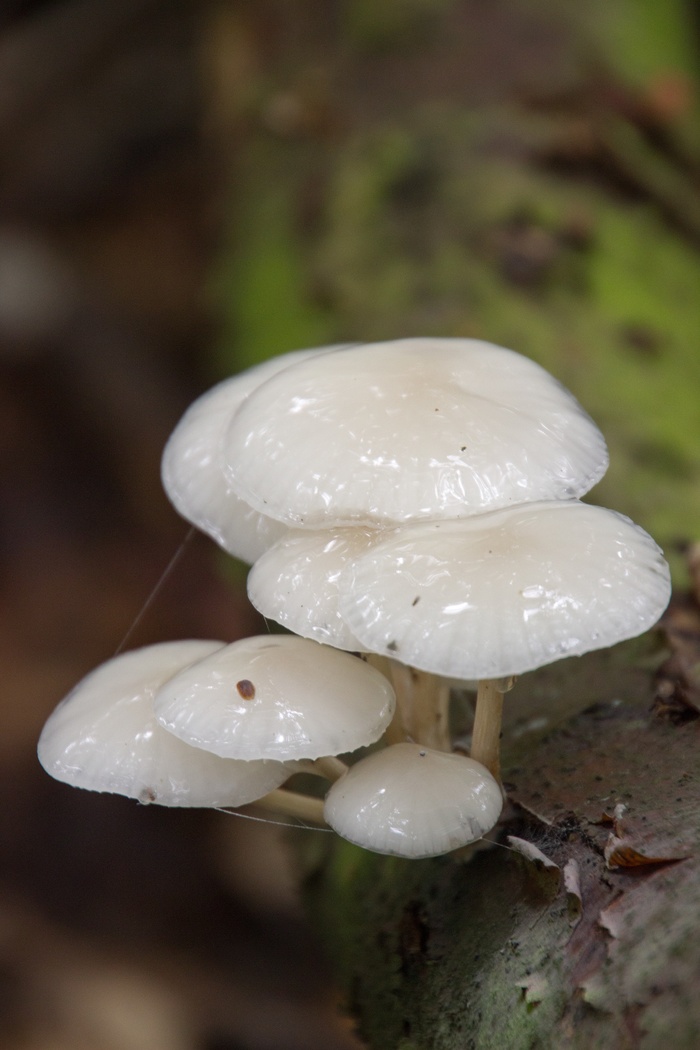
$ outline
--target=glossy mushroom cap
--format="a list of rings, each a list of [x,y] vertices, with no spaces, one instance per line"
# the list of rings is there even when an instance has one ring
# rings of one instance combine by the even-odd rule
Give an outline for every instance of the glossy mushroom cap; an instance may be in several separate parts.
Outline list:
[[[359,527],[328,530],[289,530],[255,562],[249,574],[247,584],[249,600],[266,619],[271,619],[297,634],[337,648],[352,651],[366,651],[367,647],[351,632],[339,610],[339,583],[349,564],[385,535],[385,531]]]
[[[222,455],[222,442],[228,426],[234,414],[249,395],[260,385],[292,364],[337,348],[328,347],[310,350],[301,350],[273,358],[220,383],[197,399],[186,412],[171,435],[164,450],[161,467],[162,481],[166,493],[176,509],[183,517],[213,538],[225,551],[250,564],[286,531],[281,523],[253,509],[233,491],[225,476]]]
[[[221,641],[185,641],[160,644],[128,652],[108,661],[82,680],[49,717],[39,740],[38,757],[45,770],[57,780],[89,790],[120,794],[147,803],[184,807],[210,807],[239,806],[259,798],[283,783],[296,769],[276,762],[232,762],[188,746],[158,726],[152,708],[153,693],[172,675],[221,648]]]
[[[479,839],[497,823],[503,803],[501,788],[487,769],[471,759],[426,748],[416,744],[402,743],[376,752],[357,763],[331,787],[326,798],[324,813],[326,821],[342,837],[372,851],[410,858],[421,858],[440,855]]]
[[[350,629],[367,648],[423,670],[458,679],[488,679],[523,673],[561,658],[605,647],[642,633],[656,622],[670,598],[670,573],[660,549],[647,533],[619,513],[573,501],[557,501],[515,507],[459,521],[421,523],[395,530],[350,564],[340,580],[339,612]]]
[[[393,690],[385,678],[358,658],[305,639],[284,635],[249,638],[235,642],[171,679],[156,695],[154,706],[160,725],[189,744],[227,758],[292,760],[311,759],[353,751],[378,739],[390,721],[396,705]]]
[[[609,459],[602,434],[569,392],[534,362],[512,351],[471,339],[407,339],[352,347],[292,365],[253,391],[233,417],[224,441],[224,457],[231,487],[256,510],[297,528],[319,528],[347,524],[379,525],[434,518],[458,518],[517,503],[575,497],[587,492],[604,473]]]

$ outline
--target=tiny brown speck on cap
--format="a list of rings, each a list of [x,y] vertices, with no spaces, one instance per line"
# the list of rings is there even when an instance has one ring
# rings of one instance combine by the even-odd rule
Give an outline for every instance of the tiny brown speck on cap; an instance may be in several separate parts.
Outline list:
[[[255,685],[250,681],[246,679],[237,682],[236,687],[239,694],[244,700],[252,700],[255,696]]]

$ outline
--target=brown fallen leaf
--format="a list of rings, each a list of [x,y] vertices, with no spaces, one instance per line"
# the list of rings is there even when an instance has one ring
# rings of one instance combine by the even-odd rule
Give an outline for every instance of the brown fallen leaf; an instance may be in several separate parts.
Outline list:
[[[651,855],[646,853],[633,844],[637,837],[634,833],[630,835],[630,820],[626,819],[627,807],[624,803],[619,803],[614,806],[612,818],[604,814],[606,824],[612,824],[612,828],[604,848],[604,856],[608,869],[619,868],[633,868],[652,865],[672,864],[687,858],[687,855]]]
[[[541,869],[547,871],[560,871],[559,866],[542,852],[537,846],[527,840],[522,839],[515,836],[507,836],[507,840],[512,849],[520,854]]]
[[[618,939],[622,931],[624,916],[621,910],[620,906],[623,896],[621,892],[608,906],[600,912],[596,923],[609,934],[613,939]]]
[[[636,849],[629,841],[618,837],[612,832],[604,849],[604,856],[608,869],[619,868],[633,868],[645,866],[671,864],[687,859],[687,855],[671,856],[649,856]]]
[[[511,848],[528,862],[529,876],[533,884],[537,885],[540,891],[545,897],[552,898],[557,894],[560,885],[561,873],[559,866],[550,858],[545,855],[539,848],[529,841],[513,836],[507,836],[507,840]]]
[[[618,803],[613,807],[613,812],[603,811],[598,819],[590,822],[597,826],[612,826],[615,834],[622,837],[622,833],[620,824],[627,810],[625,803]]]

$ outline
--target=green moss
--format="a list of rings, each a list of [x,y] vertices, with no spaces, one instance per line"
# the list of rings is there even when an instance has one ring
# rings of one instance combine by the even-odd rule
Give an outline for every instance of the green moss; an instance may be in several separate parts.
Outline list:
[[[354,1011],[361,1019],[361,1032],[375,1050],[391,1050],[400,1045],[446,1050],[470,1045],[518,1050],[546,1044],[546,1034],[562,1011],[564,1001],[559,946],[570,930],[563,906],[543,896],[528,872],[511,853],[496,849],[478,854],[468,865],[455,856],[416,863],[367,854],[361,859],[349,854],[346,844],[333,841],[323,873],[309,887],[321,930],[332,931],[333,948]],[[523,986],[533,972],[542,974],[546,993],[528,1002]],[[323,910],[332,901],[332,912]]]
[[[219,304],[222,321],[222,341],[216,353],[222,374],[237,371],[288,350],[319,345],[332,341],[332,320],[327,311],[317,304],[310,293],[307,263],[294,209],[299,184],[278,172],[277,157],[264,143],[250,154],[249,164],[241,174],[241,197],[227,242],[230,246],[221,259],[214,283],[214,297]]]
[[[601,51],[607,58],[610,67],[633,84],[645,84],[655,75],[681,72],[690,75],[697,74],[697,53],[694,43],[695,38],[690,6],[682,0],[665,0],[664,4],[653,0],[618,0],[614,4],[603,0],[594,0],[583,13],[582,23],[588,33],[594,36]]]
[[[537,148],[558,128],[539,119],[516,125],[500,112],[476,119],[444,112],[438,122],[433,108],[415,119],[415,129],[390,127],[357,137],[338,159],[336,177],[328,199],[327,233],[316,254],[338,317],[362,339],[421,334],[472,336],[507,345],[535,358],[569,386],[607,435],[611,451],[611,470],[592,497],[630,515],[670,549],[694,535],[700,521],[700,363],[696,338],[700,325],[700,258],[652,205],[626,204],[582,183],[564,183],[548,173],[494,153],[494,140],[513,139],[522,149]]]

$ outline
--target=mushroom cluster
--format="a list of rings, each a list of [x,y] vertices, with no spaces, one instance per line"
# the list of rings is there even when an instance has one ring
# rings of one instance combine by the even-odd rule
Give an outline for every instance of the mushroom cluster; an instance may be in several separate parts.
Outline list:
[[[441,854],[479,838],[496,824],[501,810],[499,743],[503,696],[518,675],[552,661],[606,646],[641,633],[656,622],[670,597],[669,570],[655,541],[626,517],[579,501],[604,474],[609,459],[602,434],[570,393],[534,362],[510,350],[469,339],[406,339],[393,342],[324,348],[285,355],[220,384],[190,407],[167,444],[163,459],[163,485],[178,511],[238,558],[251,563],[249,599],[263,615],[293,632],[234,643],[174,643],[119,657],[82,682],[51,717],[41,738],[40,758],[50,773],[72,783],[173,805],[239,805],[261,795],[280,811],[325,821],[345,838],[379,852],[418,857]],[[449,720],[450,685],[456,680],[478,683],[470,758],[453,752]],[[279,787],[298,771],[315,772],[333,781],[324,802]],[[340,758],[382,739],[385,745],[347,766]],[[95,781],[95,767],[111,770],[106,781]]]

